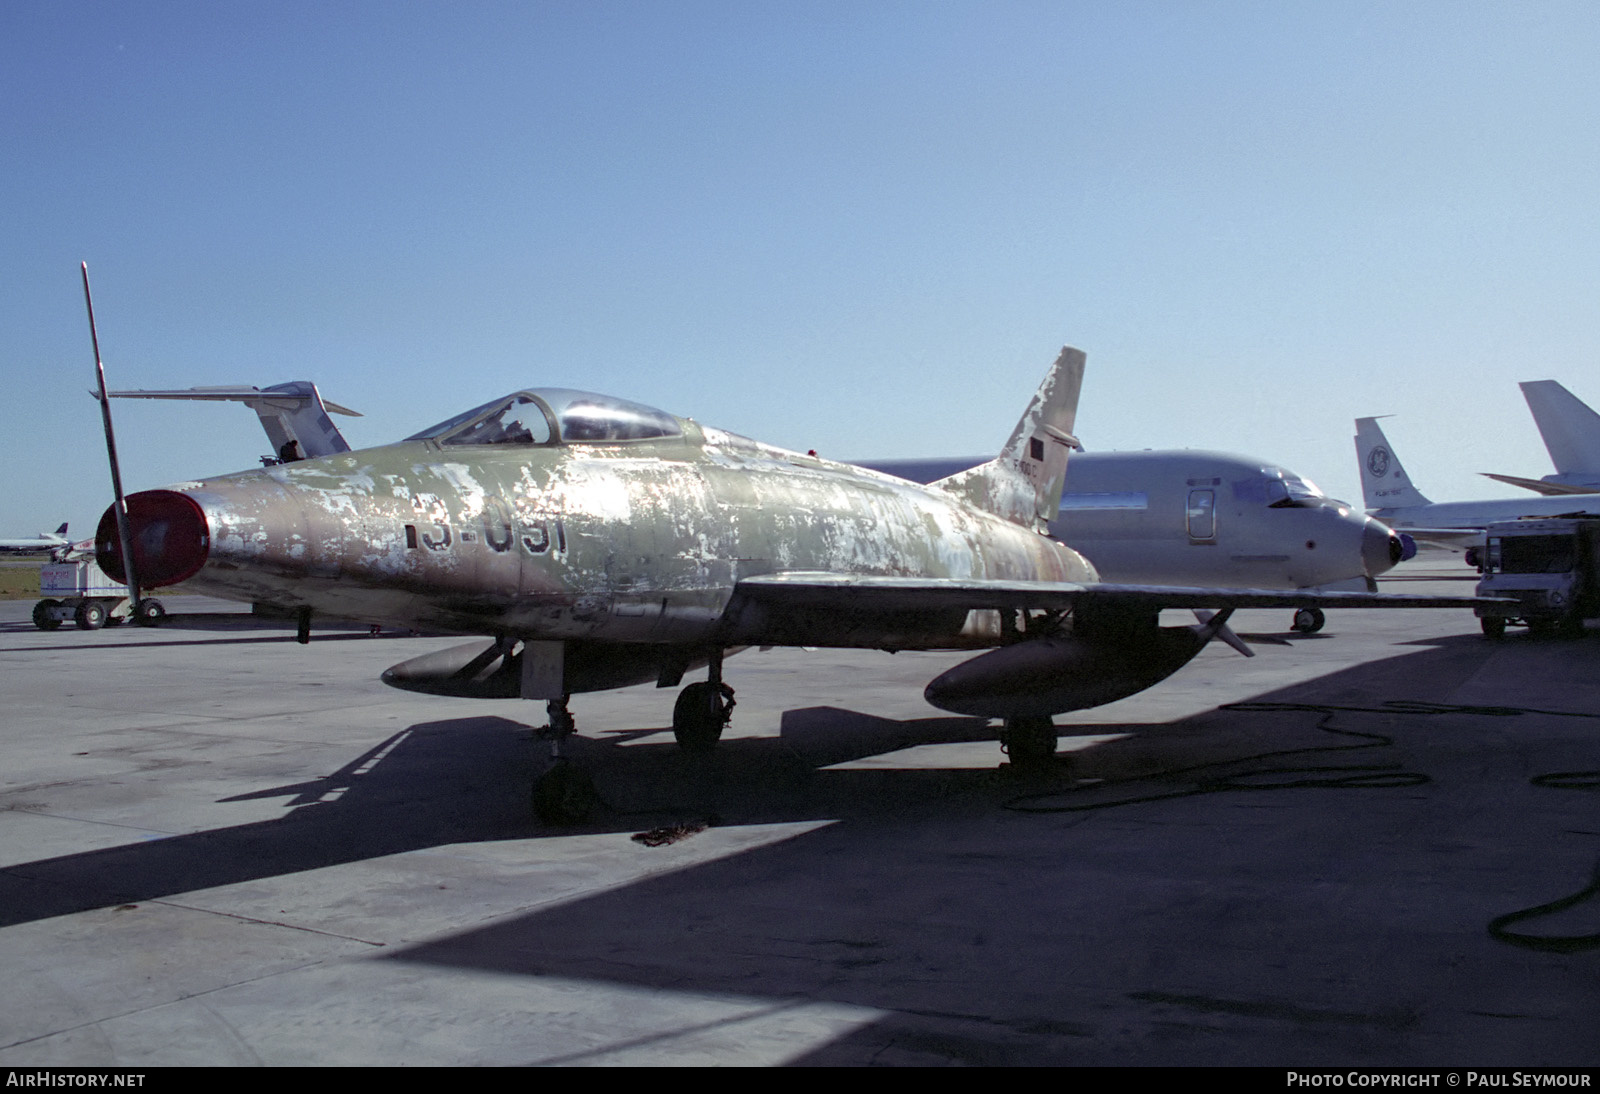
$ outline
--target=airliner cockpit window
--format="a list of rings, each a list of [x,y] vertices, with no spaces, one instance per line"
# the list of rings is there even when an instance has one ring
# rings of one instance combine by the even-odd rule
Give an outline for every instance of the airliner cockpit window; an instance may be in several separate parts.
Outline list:
[[[1267,506],[1275,508],[1315,508],[1330,503],[1328,499],[1313,482],[1273,469],[1266,469],[1265,498]]]

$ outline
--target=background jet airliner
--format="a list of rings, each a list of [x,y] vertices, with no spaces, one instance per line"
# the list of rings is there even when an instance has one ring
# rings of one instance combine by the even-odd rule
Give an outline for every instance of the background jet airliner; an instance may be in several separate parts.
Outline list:
[[[1519,384],[1557,473],[1536,480],[1499,473],[1484,473],[1487,477],[1546,495],[1600,492],[1600,415],[1554,380],[1524,382]]]
[[[23,552],[34,553],[52,550],[69,546],[67,537],[68,523],[64,522],[53,532],[42,532],[35,538],[12,538],[0,540],[0,552],[9,553],[19,553]]]
[[[466,411],[395,444],[257,469],[130,495],[125,537],[113,505],[96,530],[97,560],[115,580],[126,577],[125,541],[144,585],[189,583],[201,591],[295,610],[305,639],[313,612],[491,636],[492,641],[414,658],[383,674],[396,687],[453,695],[544,699],[555,741],[574,731],[570,695],[646,682],[675,687],[693,666],[706,665],[708,679],[684,687],[673,710],[673,730],[685,748],[708,748],[720,736],[733,703],[721,672],[726,651],[756,644],[892,649],[990,649],[930,682],[925,698],[942,709],[1004,721],[1003,736],[1015,762],[1037,761],[1055,752],[1054,714],[1110,702],[1164,680],[1220,634],[1233,608],[1300,605],[1467,606],[1472,598],[1295,593],[1101,583],[1091,562],[1047,534],[1059,509],[1085,355],[1069,347],[1059,357],[996,459],[928,486],[770,446],[620,399],[562,388],[519,391]],[[536,784],[535,804],[547,820],[576,816],[587,808],[586,779],[559,762]],[[1194,625],[1160,627],[1165,607],[1222,610]]]
[[[1444,503],[1431,502],[1410,480],[1375,417],[1357,419],[1355,440],[1364,498],[1369,514],[1393,528],[1419,539],[1457,549],[1469,548],[1480,540],[1483,527],[1499,521],[1578,514],[1600,514],[1600,493],[1588,493]]]
[[[1103,581],[1313,590],[1352,585],[1376,591],[1375,580],[1416,549],[1386,526],[1321,493],[1314,484],[1268,461],[1226,453],[1177,450],[1128,452],[1076,452],[1071,458],[1058,516],[1050,522],[1051,534],[1091,560]],[[977,459],[862,461],[863,466],[926,484],[982,462]],[[1323,611],[1307,606],[1295,612],[1294,627],[1308,633],[1322,628]]]

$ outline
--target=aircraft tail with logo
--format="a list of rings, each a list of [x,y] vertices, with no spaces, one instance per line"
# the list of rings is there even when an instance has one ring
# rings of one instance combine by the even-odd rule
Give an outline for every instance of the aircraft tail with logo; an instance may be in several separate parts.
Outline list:
[[[934,486],[963,498],[974,506],[1045,534],[1059,510],[1069,451],[1082,447],[1072,433],[1086,359],[1083,351],[1065,346],[996,459],[935,482]]]
[[[1391,445],[1378,425],[1376,417],[1357,418],[1355,441],[1361,477],[1364,506],[1370,510],[1407,508],[1432,504],[1430,500],[1411,483]]]

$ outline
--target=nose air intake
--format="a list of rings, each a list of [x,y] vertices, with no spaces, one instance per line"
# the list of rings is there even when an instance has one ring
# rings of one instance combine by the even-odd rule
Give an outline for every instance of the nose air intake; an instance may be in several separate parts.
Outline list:
[[[135,567],[141,585],[151,588],[174,585],[194,575],[205,563],[209,550],[209,528],[203,511],[191,497],[174,491],[155,490],[131,494],[126,500]],[[108,507],[98,526],[95,539],[96,559],[101,569],[115,581],[127,581],[114,510]]]

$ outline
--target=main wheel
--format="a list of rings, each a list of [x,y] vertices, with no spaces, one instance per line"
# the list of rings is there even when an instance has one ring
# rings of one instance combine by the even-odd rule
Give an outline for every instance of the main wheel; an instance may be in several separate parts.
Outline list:
[[[53,613],[59,606],[59,601],[47,598],[39,601],[35,606],[32,613],[32,621],[38,629],[49,631],[57,629],[61,624],[61,620],[55,617]]]
[[[729,719],[732,705],[731,690],[725,685],[715,686],[708,682],[699,682],[685,686],[676,701],[673,714],[673,732],[679,746],[686,751],[705,752],[715,747]]]
[[[542,823],[553,826],[580,824],[588,819],[599,798],[591,777],[585,770],[561,759],[534,782],[532,793],[532,806],[535,814]]]
[[[1481,629],[1486,638],[1493,640],[1499,640],[1503,638],[1507,627],[1507,619],[1502,616],[1486,616],[1480,618]]]
[[[84,630],[92,630],[101,628],[105,623],[107,614],[104,605],[94,600],[83,600],[75,610],[74,617],[77,627]]]
[[[1293,629],[1304,634],[1316,633],[1322,629],[1325,624],[1325,615],[1321,609],[1315,608],[1303,608],[1296,611],[1293,618]]]
[[[1001,733],[1002,743],[1013,765],[1020,767],[1040,767],[1052,763],[1057,749],[1057,737],[1056,728],[1049,717],[1016,717],[1007,719]]]

